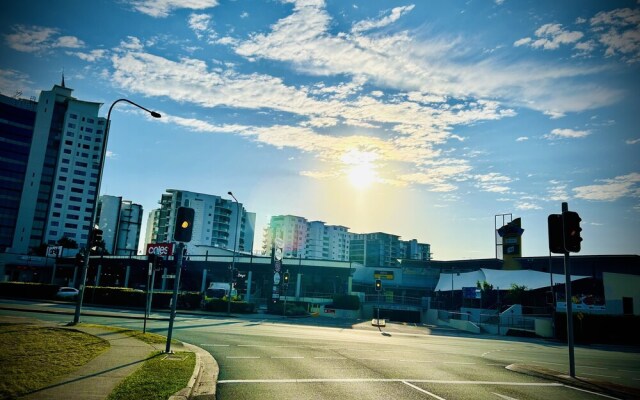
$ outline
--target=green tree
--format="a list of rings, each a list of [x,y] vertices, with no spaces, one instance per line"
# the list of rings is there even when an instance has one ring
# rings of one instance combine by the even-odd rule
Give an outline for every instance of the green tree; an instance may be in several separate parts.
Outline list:
[[[65,236],[63,236],[58,240],[56,244],[66,249],[77,249],[78,245],[76,241]]]
[[[510,288],[505,297],[508,302],[512,304],[522,304],[524,300],[525,294],[527,287],[523,285],[519,285],[514,283],[512,283]]]

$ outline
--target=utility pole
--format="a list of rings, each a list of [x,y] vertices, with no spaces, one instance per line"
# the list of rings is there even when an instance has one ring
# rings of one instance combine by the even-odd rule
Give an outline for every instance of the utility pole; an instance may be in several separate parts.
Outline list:
[[[177,305],[179,285],[180,280],[183,261],[184,246],[184,242],[179,242],[177,246],[176,263],[176,273],[174,281],[174,289],[172,299],[170,318],[168,331],[166,344],[166,348],[165,353],[171,353],[171,345],[172,331],[175,318]]]
[[[570,376],[575,378],[575,367],[574,344],[573,319],[572,312],[572,301],[571,278],[571,269],[569,252],[566,248],[566,238],[565,240],[564,264],[565,268],[565,294],[567,318],[567,335],[569,355],[569,360]],[[562,213],[568,212],[568,202],[562,202]]]

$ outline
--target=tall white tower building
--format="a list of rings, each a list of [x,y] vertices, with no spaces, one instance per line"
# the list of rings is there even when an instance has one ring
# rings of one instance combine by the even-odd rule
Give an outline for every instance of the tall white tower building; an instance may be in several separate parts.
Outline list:
[[[81,248],[87,243],[96,188],[101,159],[106,119],[98,116],[101,103],[78,100],[71,96],[72,89],[66,88],[63,81],[61,85],[56,85],[49,91],[42,91],[37,102],[31,102],[35,115],[24,132],[32,135],[31,142],[24,142],[27,156],[20,160],[20,172],[18,177],[21,181],[22,189],[19,195],[19,206],[15,214],[15,223],[12,227],[12,241],[8,252],[26,253],[44,244],[54,243],[63,237],[75,240]],[[19,114],[3,107],[0,111],[0,123],[3,129],[2,138],[18,127],[13,121]]]

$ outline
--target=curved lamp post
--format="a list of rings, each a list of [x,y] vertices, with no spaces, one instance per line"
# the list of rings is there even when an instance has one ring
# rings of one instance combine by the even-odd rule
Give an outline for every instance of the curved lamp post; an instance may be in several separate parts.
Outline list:
[[[229,286],[228,301],[227,314],[230,315],[231,294],[233,278],[233,273],[235,269],[236,254],[237,246],[237,242],[239,241],[239,237],[238,226],[240,210],[239,209],[239,205],[238,201],[231,191],[227,192],[234,200],[236,204],[236,223],[235,230],[234,245],[232,261],[232,265],[230,270],[229,279]]]
[[[104,136],[103,144],[100,161],[100,167],[98,171],[96,187],[92,209],[91,224],[89,228],[89,234],[87,239],[87,243],[85,248],[87,252],[83,261],[82,274],[79,289],[74,317],[72,324],[76,325],[79,321],[82,305],[87,273],[89,264],[91,240],[92,232],[96,222],[97,209],[102,176],[106,159],[106,155],[110,125],[110,117],[112,110],[117,103],[122,102],[126,102],[145,111],[155,118],[161,118],[161,114],[150,110],[134,102],[124,98],[120,98],[112,103],[108,111]]]

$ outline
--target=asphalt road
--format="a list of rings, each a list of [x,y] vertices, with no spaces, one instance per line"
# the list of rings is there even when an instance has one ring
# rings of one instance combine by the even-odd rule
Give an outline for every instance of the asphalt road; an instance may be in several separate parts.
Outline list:
[[[393,325],[380,332],[365,322],[352,327],[339,326],[335,321],[319,320],[290,321],[268,318],[232,318],[179,315],[174,326],[173,338],[200,346],[213,354],[219,364],[218,399],[450,399],[601,399],[604,395],[576,389],[551,381],[507,370],[506,366],[516,363],[548,368],[563,372],[568,371],[566,346],[538,340],[459,335],[451,331],[399,325]],[[627,386],[640,387],[640,354],[637,349],[576,347],[576,369],[578,377],[597,378]],[[83,316],[82,321],[141,329],[142,320]],[[167,321],[149,321],[147,329],[166,335]],[[36,314],[41,319],[68,321],[68,316],[56,314]],[[18,313],[13,311],[0,310],[1,314]],[[316,326],[328,324],[337,326]]]

